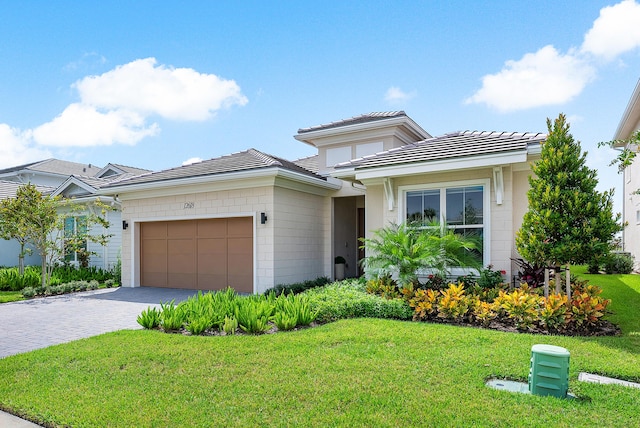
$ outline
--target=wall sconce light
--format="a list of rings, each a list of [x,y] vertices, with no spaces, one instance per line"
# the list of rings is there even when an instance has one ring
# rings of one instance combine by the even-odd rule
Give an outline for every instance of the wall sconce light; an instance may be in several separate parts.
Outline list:
[[[260,220],[261,224],[266,224],[267,220],[267,216],[265,212],[261,212],[261,215]]]
[[[126,220],[122,220],[122,226],[123,230],[126,230],[127,229],[129,225],[127,221]]]

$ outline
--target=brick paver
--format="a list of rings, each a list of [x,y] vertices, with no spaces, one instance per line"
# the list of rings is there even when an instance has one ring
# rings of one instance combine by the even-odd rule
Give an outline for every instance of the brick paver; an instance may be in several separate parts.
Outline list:
[[[0,358],[37,349],[122,329],[141,329],[136,319],[140,312],[150,306],[159,306],[159,302],[167,302],[175,299],[176,303],[185,299],[197,292],[193,290],[150,288],[126,288],[106,289],[0,304]]]

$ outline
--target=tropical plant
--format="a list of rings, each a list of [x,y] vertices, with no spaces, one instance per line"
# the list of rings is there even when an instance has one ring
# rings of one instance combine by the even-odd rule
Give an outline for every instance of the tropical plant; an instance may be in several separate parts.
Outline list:
[[[417,283],[419,269],[432,269],[435,273],[446,276],[452,267],[478,267],[480,263],[469,251],[477,248],[477,242],[472,238],[461,235],[444,225],[437,222],[429,222],[424,226],[404,223],[398,224],[391,224],[374,232],[374,238],[363,238],[363,247],[367,254],[363,261],[366,274],[372,278],[388,276],[397,277],[398,284],[402,287]]]
[[[160,325],[165,332],[170,332],[179,330],[183,325],[185,321],[185,314],[181,306],[175,306],[175,300],[171,300],[170,302],[166,303],[160,302],[161,308]]]
[[[160,324],[160,313],[157,308],[153,307],[148,307],[147,309],[142,311],[137,317],[137,321],[143,328],[148,329],[152,329],[157,328]]]

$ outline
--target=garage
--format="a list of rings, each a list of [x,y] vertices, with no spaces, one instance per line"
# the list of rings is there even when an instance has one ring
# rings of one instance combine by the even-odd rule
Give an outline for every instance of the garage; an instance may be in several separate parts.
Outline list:
[[[235,217],[228,218],[145,222],[140,223],[140,285],[144,286],[206,290],[220,290],[229,286],[240,292],[253,293],[253,217]]]

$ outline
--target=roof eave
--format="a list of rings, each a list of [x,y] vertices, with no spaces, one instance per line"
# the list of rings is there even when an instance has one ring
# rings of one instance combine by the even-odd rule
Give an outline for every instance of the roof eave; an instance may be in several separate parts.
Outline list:
[[[634,128],[640,119],[640,78],[637,83],[621,119],[613,137],[613,140],[624,140],[629,139],[635,130]]]
[[[177,186],[195,185],[207,183],[249,179],[276,176],[284,177],[305,183],[329,189],[335,189],[335,184],[318,178],[296,172],[283,169],[279,167],[270,167],[244,171],[236,171],[211,175],[170,179],[135,184],[109,185],[102,188],[100,193],[109,195],[146,190],[158,189]]]
[[[325,129],[321,129],[299,133],[293,136],[295,139],[310,145],[316,147],[311,141],[320,138],[334,135],[352,133],[372,129],[390,126],[404,125],[418,135],[420,139],[432,138],[430,134],[408,116],[397,116],[393,117],[367,122],[338,126]]]
[[[354,177],[358,180],[363,180],[387,177],[393,177],[431,173],[445,172],[457,170],[474,169],[513,164],[527,162],[528,150],[519,150],[517,151],[496,153],[492,154],[460,158],[454,158],[413,163],[393,165],[378,167],[347,169],[344,173],[336,174],[331,175],[335,177]]]

